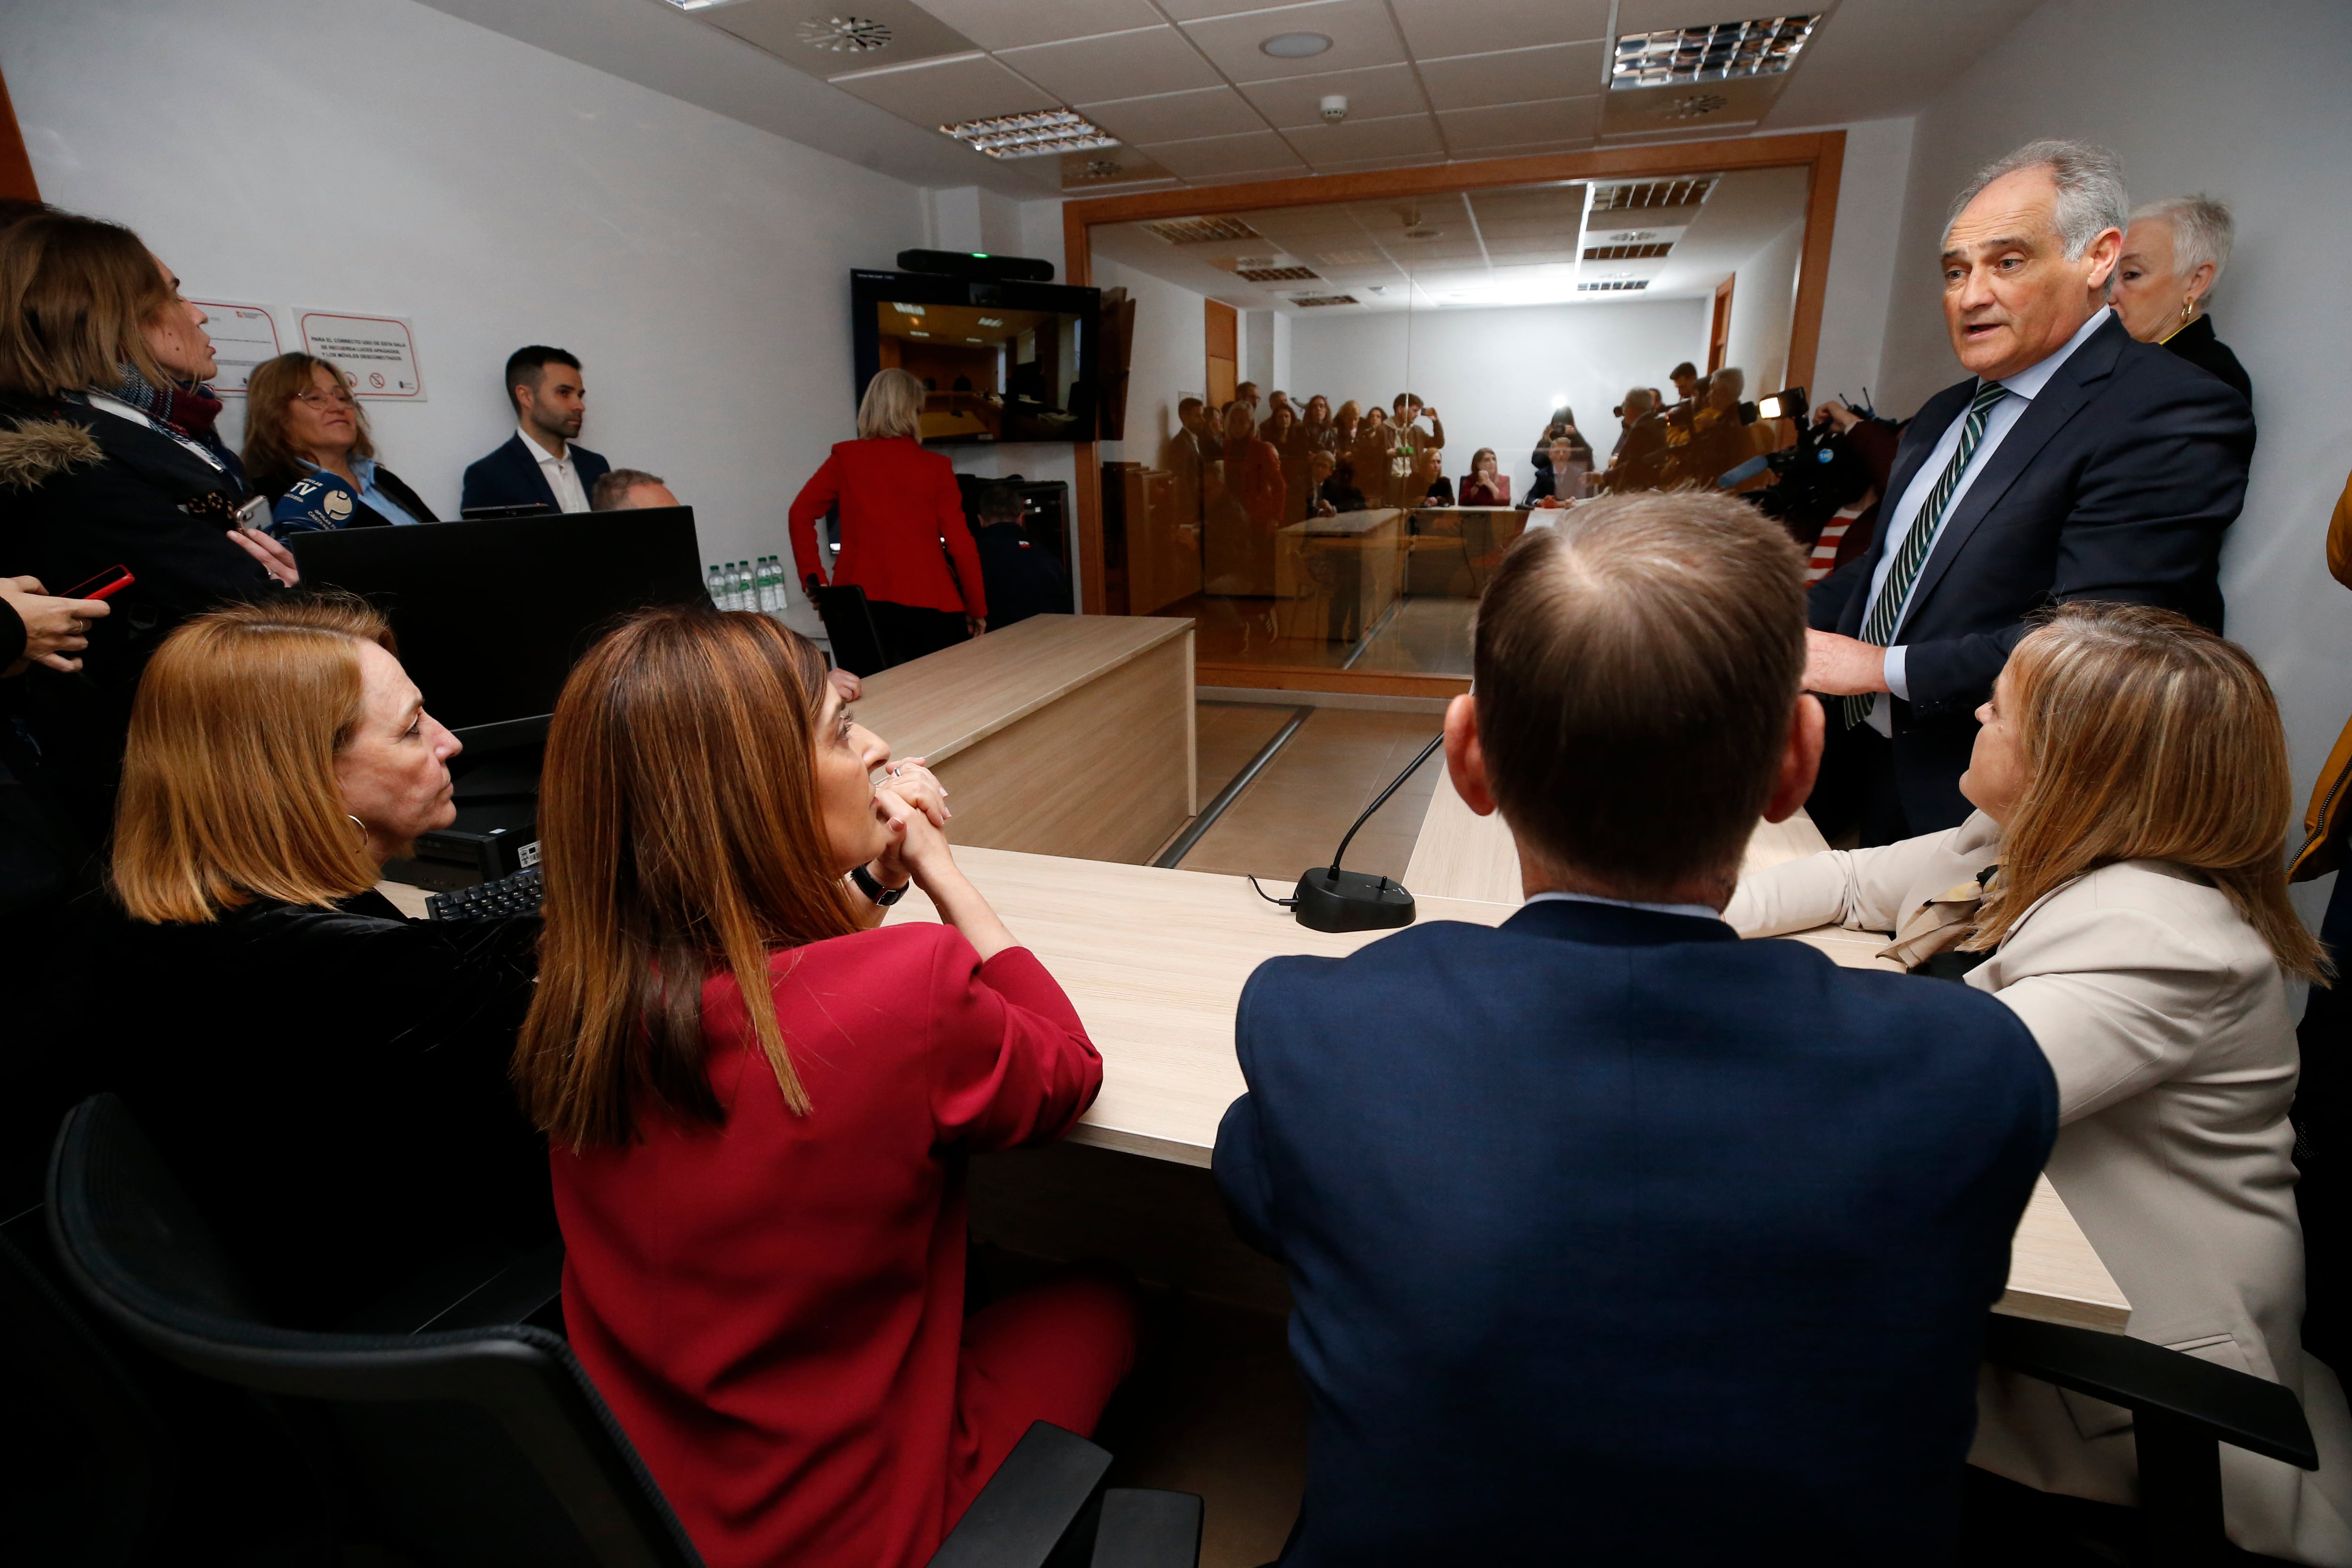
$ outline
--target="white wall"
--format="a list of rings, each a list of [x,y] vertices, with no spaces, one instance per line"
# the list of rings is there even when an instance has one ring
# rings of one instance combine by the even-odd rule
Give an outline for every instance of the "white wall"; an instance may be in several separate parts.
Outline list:
[[[1727,365],[1739,367],[1745,374],[1746,395],[1751,399],[1780,389],[1785,384],[1796,272],[1802,247],[1804,223],[1800,218],[1743,261],[1736,271],[1727,337]]]
[[[456,516],[461,470],[513,431],[499,377],[507,353],[527,342],[553,342],[581,355],[590,398],[584,443],[615,463],[657,471],[696,509],[704,553],[713,561],[784,552],[788,501],[833,442],[854,435],[854,391],[845,274],[925,241],[922,191],[403,0],[0,0],[0,58],[43,195],[56,204],[129,223],[181,274],[189,293],[279,307],[281,334],[292,330],[291,306],[324,307],[414,317],[428,402],[370,409],[383,458],[445,516]]]
[[[1205,296],[1098,256],[1092,262],[1096,287],[1126,287],[1137,306],[1123,441],[1100,443],[1101,461],[1135,461],[1161,466],[1163,447],[1178,429],[1176,408],[1181,397],[1205,395]]]
[[[1618,434],[1610,411],[1632,384],[1666,386],[1668,370],[1684,358],[1705,363],[1709,302],[1697,299],[1350,315],[1335,320],[1303,314],[1293,321],[1291,394],[1299,400],[1322,392],[1337,405],[1349,397],[1387,406],[1397,393],[1411,390],[1441,413],[1446,427],[1448,473],[1458,480],[1477,447],[1494,447],[1519,497],[1533,479],[1529,455],[1549,419],[1555,395],[1564,394],[1598,457],[1604,460]]]
[[[1811,393],[1816,404],[1832,395],[1853,399],[1879,395],[1885,328],[1902,249],[1903,223],[1916,121],[1908,118],[1867,121],[1845,126],[1846,142],[1824,298],[1824,307]]]
[[[2352,597],[2323,570],[2326,522],[2352,460],[2352,404],[2336,392],[2352,354],[2352,317],[2344,307],[2339,258],[2352,248],[2352,119],[2345,114],[2347,65],[2352,61],[2352,8],[2333,0],[2275,0],[2259,8],[2262,25],[2215,33],[2212,9],[2184,0],[2052,0],[1943,92],[1918,120],[1902,237],[1902,262],[1887,328],[1883,411],[1907,414],[1934,391],[1960,378],[1941,322],[1935,260],[1947,204],[1976,166],[2037,135],[2083,136],[2107,144],[2123,157],[2135,200],[2203,189],[2231,205],[2238,226],[2235,258],[2212,299],[2212,321],[2251,374],[2261,438],[2244,511],[2230,532],[2221,561],[2229,632],[2260,659],[2283,701],[2299,789],[2307,789],[2352,704]],[[2299,900],[2313,913],[2325,891],[2315,884]]]

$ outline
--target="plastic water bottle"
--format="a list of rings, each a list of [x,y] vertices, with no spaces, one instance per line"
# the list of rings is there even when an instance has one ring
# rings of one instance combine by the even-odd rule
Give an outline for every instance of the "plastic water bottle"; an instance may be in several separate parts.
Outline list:
[[[761,556],[757,559],[755,573],[756,608],[761,615],[772,615],[774,609],[772,574],[769,557]]]
[[[750,576],[749,563],[739,562],[734,563],[730,585],[731,596],[730,608],[740,612],[750,608],[751,596],[748,584]]]
[[[780,555],[768,556],[769,613],[781,620],[789,605],[786,581]]]
[[[707,574],[707,589],[713,606],[722,609],[726,607],[726,586],[725,574],[720,564],[713,563],[709,566]]]

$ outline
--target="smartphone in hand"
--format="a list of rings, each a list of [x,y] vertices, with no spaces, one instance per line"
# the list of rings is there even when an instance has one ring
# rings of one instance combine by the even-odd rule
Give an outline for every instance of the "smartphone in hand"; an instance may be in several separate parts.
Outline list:
[[[68,599],[86,600],[104,600],[135,582],[136,578],[125,565],[118,564],[107,569],[58,596]]]

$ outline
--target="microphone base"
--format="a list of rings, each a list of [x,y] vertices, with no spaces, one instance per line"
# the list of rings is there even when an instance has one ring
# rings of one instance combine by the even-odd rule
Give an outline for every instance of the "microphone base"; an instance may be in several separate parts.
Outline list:
[[[1339,932],[1400,928],[1414,922],[1416,908],[1412,895],[1400,882],[1370,874],[1317,868],[1304,873],[1296,885],[1296,917],[1300,924],[1320,931]]]

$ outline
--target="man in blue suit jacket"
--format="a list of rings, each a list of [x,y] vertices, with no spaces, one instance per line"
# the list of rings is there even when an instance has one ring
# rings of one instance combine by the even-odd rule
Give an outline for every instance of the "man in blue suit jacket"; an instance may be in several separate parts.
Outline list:
[[[511,355],[506,368],[506,384],[518,417],[518,432],[496,450],[466,468],[461,494],[461,512],[477,508],[537,505],[557,512],[588,512],[595,482],[611,468],[605,458],[575,444],[584,420],[584,384],[578,359],[564,350],[530,344]]]
[[[1477,616],[1475,696],[1456,699],[1445,720],[1448,772],[1474,811],[1501,811],[1516,839],[1529,903],[1499,929],[1433,922],[1338,959],[1284,958],[1260,967],[1241,999],[1236,1042],[1248,1089],[1222,1122],[1213,1171],[1237,1227],[1286,1267],[1296,1304],[1289,1343],[1313,1403],[1307,1486],[1285,1568],[1442,1563],[1946,1562],[1952,1558],[1984,1316],[2005,1287],[2010,1239],[2055,1135],[2055,1081],[2026,1028],[1992,996],[1920,977],[1843,970],[1796,942],[1741,942],[1719,920],[1757,817],[1786,818],[1806,795],[1820,750],[1822,710],[1800,692],[1805,636],[1801,559],[1774,524],[1727,497],[1683,492],[1608,498],[1527,536],[1497,570]]]
[[[2105,301],[2129,213],[2119,163],[2101,148],[2058,141],[2032,142],[1979,173],[1948,227],[1942,258],[1945,313],[1955,354],[1971,376],[1931,398],[1904,431],[1870,550],[1812,589],[1811,689],[1829,695],[1832,748],[1813,816],[1832,837],[1853,825],[1868,847],[1957,826],[1974,809],[1958,791],[1979,728],[1973,717],[2037,607],[2074,599],[2145,603],[2182,611],[2217,632],[2223,627],[2218,552],[2242,503],[2254,442],[2253,417],[2244,396],[2164,348],[2134,341]]]

